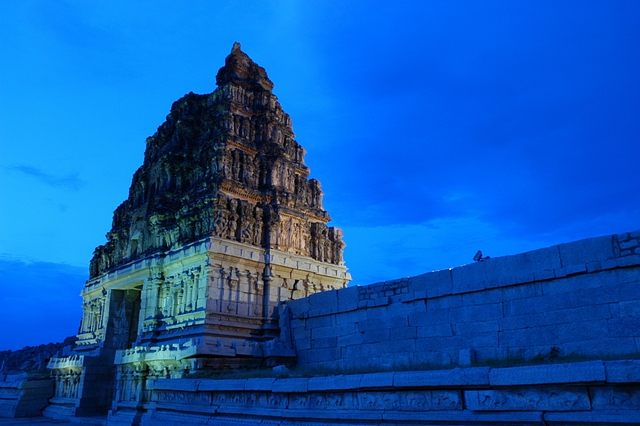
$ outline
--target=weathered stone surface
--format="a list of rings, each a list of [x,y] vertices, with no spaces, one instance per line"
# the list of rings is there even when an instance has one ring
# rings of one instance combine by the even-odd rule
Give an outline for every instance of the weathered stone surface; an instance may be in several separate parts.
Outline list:
[[[618,361],[606,361],[605,366],[606,380],[610,383],[640,383],[640,360],[620,360]]]
[[[568,411],[587,410],[591,408],[587,387],[545,387],[543,388],[515,388],[494,390],[464,391],[466,406],[469,410],[485,411]]]
[[[41,415],[43,410],[47,405],[48,401],[53,395],[53,380],[48,378],[31,374],[23,373],[4,376],[0,376],[0,418],[31,417],[36,417]]]
[[[640,406],[640,388],[635,384],[633,385],[624,385],[600,387],[592,387],[591,392],[592,404],[594,409],[605,410],[637,410]]]
[[[489,385],[489,373],[490,369],[487,367],[479,367],[475,368],[467,368],[461,369],[459,368],[447,370],[417,371],[400,372],[395,374],[393,383],[394,387],[408,387],[417,386],[421,387],[446,386],[464,386],[485,385]]]
[[[506,386],[530,384],[576,383],[605,381],[606,377],[605,374],[604,363],[600,361],[585,362],[549,365],[543,365],[497,369],[493,369],[490,373],[490,384],[494,386]]]
[[[209,95],[188,94],[174,103],[166,121],[152,137],[148,138],[144,164],[134,175],[128,199],[116,209],[107,244],[97,248],[91,263],[91,277],[95,277],[117,266],[162,250],[180,247],[210,235],[260,247],[268,247],[340,265],[344,246],[341,230],[325,227],[330,218],[322,206],[322,193],[318,180],[308,179],[309,169],[304,163],[305,150],[295,141],[290,118],[283,110],[272,91],[273,86],[264,69],[253,62],[236,44],[216,77],[219,88]]]

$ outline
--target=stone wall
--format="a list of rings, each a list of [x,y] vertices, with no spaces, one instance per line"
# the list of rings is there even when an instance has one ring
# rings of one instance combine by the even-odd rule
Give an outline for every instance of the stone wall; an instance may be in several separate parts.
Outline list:
[[[109,425],[129,424],[154,425],[181,425],[206,424],[244,426],[249,425],[400,425],[464,425],[471,424],[498,425],[635,424],[640,417],[640,361],[591,361],[577,363],[504,368],[477,367],[430,371],[409,371],[306,378],[260,378],[240,380],[200,380],[196,379],[154,380],[150,401],[144,407],[147,411],[141,414],[136,404],[118,403],[118,409],[110,414]]]
[[[0,418],[29,417],[36,417],[41,415],[43,410],[47,405],[48,399],[53,396],[53,381],[43,376],[36,376],[25,373],[9,375],[2,375],[0,372]]]
[[[640,351],[640,231],[588,239],[506,257],[494,258],[472,264],[404,279],[319,293],[304,299],[287,302],[291,315],[292,333],[298,356],[298,366],[328,369],[373,368],[407,366],[466,366],[494,362],[518,363],[524,360],[555,361],[568,357],[585,359],[639,357]]]

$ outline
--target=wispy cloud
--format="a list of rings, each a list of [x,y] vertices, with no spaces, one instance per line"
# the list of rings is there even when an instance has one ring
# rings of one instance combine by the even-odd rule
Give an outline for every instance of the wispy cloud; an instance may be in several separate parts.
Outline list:
[[[61,187],[70,190],[78,191],[83,186],[84,182],[79,178],[77,173],[74,173],[62,176],[49,173],[35,167],[24,165],[17,166],[8,167],[8,169],[18,171],[34,178],[47,185],[54,187]]]

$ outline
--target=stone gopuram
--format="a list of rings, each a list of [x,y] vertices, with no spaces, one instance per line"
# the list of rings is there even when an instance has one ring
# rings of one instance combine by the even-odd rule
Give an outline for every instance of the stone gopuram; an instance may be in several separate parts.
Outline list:
[[[147,141],[143,165],[135,172],[128,197],[114,212],[112,228],[107,235],[107,244],[97,247],[90,265],[90,277],[82,291],[84,313],[75,351],[71,356],[51,359],[49,365],[55,384],[55,395],[45,413],[51,417],[79,416],[104,413],[114,405],[140,407],[147,403],[152,378],[179,378],[192,371],[239,369],[293,363],[296,355],[286,323],[289,314],[280,302],[306,297],[319,291],[345,288],[350,279],[342,257],[344,246],[341,229],[326,226],[331,216],[323,209],[320,182],[309,177],[309,169],[304,162],[305,151],[295,140],[290,119],[272,92],[273,86],[264,69],[253,62],[236,43],[216,77],[217,89],[207,96],[190,93],[174,103],[165,123]]]

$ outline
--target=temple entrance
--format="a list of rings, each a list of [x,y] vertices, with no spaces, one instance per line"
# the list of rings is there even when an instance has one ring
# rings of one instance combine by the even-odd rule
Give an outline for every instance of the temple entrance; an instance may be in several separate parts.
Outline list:
[[[114,290],[111,293],[109,311],[109,321],[105,345],[114,349],[127,349],[131,347],[136,340],[138,332],[141,298],[141,289]]]

